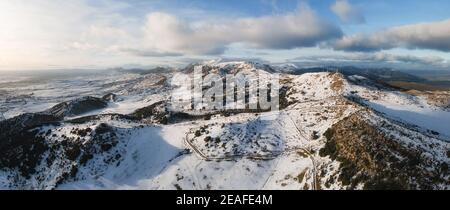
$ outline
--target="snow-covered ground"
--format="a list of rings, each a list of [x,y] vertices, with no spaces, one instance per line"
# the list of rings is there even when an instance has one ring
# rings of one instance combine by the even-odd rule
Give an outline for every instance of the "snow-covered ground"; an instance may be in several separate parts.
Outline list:
[[[165,168],[169,164],[173,161],[177,161],[176,159],[183,151],[183,141],[184,135],[190,125],[177,125],[175,126],[148,126],[138,129],[134,129],[131,133],[127,132],[122,136],[119,147],[124,147],[126,151],[120,164],[107,167],[101,174],[93,174],[88,166],[85,170],[81,169],[80,173],[87,177],[85,180],[64,184],[57,189],[129,189],[134,188],[145,189],[145,182],[153,179],[161,173]],[[96,164],[95,159],[92,164]]]
[[[317,165],[320,161],[315,153],[322,143],[318,139],[327,128],[341,119],[358,110],[353,107],[327,98],[338,96],[340,91],[330,93],[326,91],[334,82],[325,74],[310,74],[301,77],[294,82],[301,84],[305,83],[310,85],[296,86],[295,92],[302,92],[311,97],[316,97],[316,100],[305,100],[279,112],[273,112],[257,114],[239,114],[226,117],[218,115],[212,116],[210,120],[199,120],[192,122],[163,126],[139,128],[130,135],[122,137],[128,139],[126,149],[127,155],[118,167],[109,167],[102,175],[95,178],[61,185],[58,189],[188,189],[315,189],[317,180]],[[310,88],[315,83],[314,78],[328,85],[322,89]],[[192,153],[183,153],[184,149],[189,149]],[[207,136],[211,137],[210,141],[204,142]],[[195,135],[196,131],[201,131],[199,136]]]
[[[397,103],[393,103],[389,101],[377,101],[373,102],[368,102],[369,106],[376,110],[384,113],[391,118],[398,119],[402,121],[428,129],[439,132],[447,137],[450,137],[450,112],[435,108],[427,105],[422,106],[412,105],[414,104],[402,105]]]
[[[356,95],[364,99],[364,103],[377,111],[384,113],[387,117],[434,131],[439,132],[446,139],[450,139],[450,111],[434,106],[427,102],[425,98],[396,91],[381,91],[363,86],[347,84],[346,90],[348,95]],[[359,76],[357,77],[353,76],[353,79],[365,80],[365,78]]]
[[[120,100],[110,103],[108,107],[102,110],[97,110],[89,114],[117,113],[122,114],[128,114],[139,108],[145,107],[157,100],[161,100],[162,96],[158,89],[161,86],[155,85],[163,78],[162,74],[154,74],[144,75],[111,70],[106,72],[105,71],[68,78],[52,77],[47,78],[33,77],[26,77],[18,76],[10,78],[12,82],[5,85],[0,85],[0,102],[2,105],[0,109],[6,119],[14,117],[24,113],[32,113],[44,111],[59,103],[79,98],[85,96],[94,96],[99,97],[111,93],[117,94]]]
[[[299,75],[282,75],[282,79],[289,88],[287,94],[288,106],[278,112],[232,114],[228,116],[218,114],[206,119],[193,119],[166,125],[148,124],[104,116],[98,119],[77,124],[65,121],[58,125],[50,125],[39,128],[42,133],[50,133],[44,138],[51,143],[66,139],[77,140],[87,145],[92,139],[89,135],[80,139],[75,130],[88,128],[92,131],[105,124],[113,128],[118,142],[112,150],[97,154],[84,165],[63,159],[50,163],[46,163],[47,154],[37,169],[40,174],[32,177],[24,182],[24,189],[55,189],[314,189],[325,188],[318,182],[329,177],[331,173],[337,173],[339,162],[318,155],[320,149],[324,147],[326,140],[323,134],[336,123],[353,114],[367,108],[346,99],[350,96],[359,96],[369,108],[385,114],[387,118],[441,133],[433,138],[431,146],[416,139],[406,139],[399,137],[405,145],[411,144],[423,149],[427,155],[437,156],[445,161],[444,153],[449,144],[439,141],[438,137],[447,138],[450,134],[450,112],[429,104],[422,98],[395,91],[385,90],[350,83],[341,74],[324,72]],[[105,76],[93,75],[41,83],[30,83],[24,86],[10,87],[0,86],[0,103],[7,119],[26,112],[36,112],[43,111],[58,103],[87,95],[101,97],[109,92],[117,95],[117,100],[108,102],[108,107],[68,118],[67,120],[86,116],[104,114],[130,114],[136,110],[168,99],[170,91],[161,85],[170,76],[163,74],[153,74],[143,75],[130,73],[116,72]],[[255,65],[243,62],[228,62],[212,61],[206,64],[229,70],[246,72],[267,70],[265,65]],[[386,129],[382,131],[394,135],[408,132],[423,139],[429,138],[424,134],[418,135],[414,132],[374,114],[365,119],[375,124],[385,121],[397,129],[397,133]],[[76,175],[58,184],[58,179],[67,167],[73,163],[77,169]],[[0,170],[0,188],[10,188],[9,172]],[[339,189],[343,187],[336,181],[325,189]],[[350,80],[366,80],[361,76],[353,76]],[[322,168],[331,172],[319,177]],[[186,89],[177,89],[182,94],[186,94]],[[438,150],[439,154],[433,152],[432,145]]]
[[[209,123],[206,121],[194,123],[183,123],[165,126],[152,126],[136,127],[123,124],[119,122],[109,124],[122,130],[124,135],[120,135],[120,143],[117,147],[122,148],[126,151],[119,165],[111,165],[97,173],[91,169],[93,165],[100,166],[103,159],[100,157],[94,160],[90,165],[80,168],[79,175],[85,179],[60,185],[57,189],[188,189],[293,189],[300,184],[292,185],[292,180],[286,178],[286,172],[290,172],[293,179],[298,176],[297,172],[309,170],[314,166],[310,159],[304,159],[304,155],[293,151],[270,160],[263,160],[243,158],[237,158],[233,160],[227,160],[207,161],[194,153],[186,153],[184,149],[189,148],[185,143],[185,135],[190,129]],[[66,132],[71,131],[71,126],[65,126]],[[310,179],[305,178],[302,182],[311,182]],[[295,167],[289,167],[295,161]],[[127,131],[132,128],[132,132]]]

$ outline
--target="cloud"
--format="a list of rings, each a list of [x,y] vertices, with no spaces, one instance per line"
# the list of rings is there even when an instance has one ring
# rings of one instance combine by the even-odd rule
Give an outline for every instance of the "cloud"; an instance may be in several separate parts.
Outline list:
[[[434,56],[427,56],[423,57],[408,55],[398,55],[380,52],[376,53],[349,53],[337,55],[317,56],[303,56],[288,60],[291,62],[296,62],[317,63],[322,65],[339,64],[355,64],[371,63],[380,65],[393,64],[406,64],[426,66],[443,67],[448,66],[448,61],[440,57]]]
[[[336,0],[335,4],[331,5],[331,9],[340,19],[340,20],[346,23],[359,24],[365,23],[365,18],[359,8],[357,8],[353,6],[346,0]]]
[[[101,56],[108,58],[118,45],[129,44],[132,39],[125,28],[133,24],[131,19],[120,14],[120,11],[128,6],[124,3],[111,0],[96,1],[95,6],[89,0],[69,0],[65,1],[43,0],[36,0],[32,2],[24,0],[6,1],[0,0],[0,7],[2,11],[0,15],[0,45],[3,49],[0,53],[0,69],[13,69],[22,68],[26,69],[39,68],[44,68],[56,66],[60,68],[66,67],[92,65],[94,63],[100,63]],[[117,63],[119,59],[110,59]]]
[[[12,1],[0,0],[0,45],[3,49],[0,53],[0,69],[68,68],[90,66],[107,67],[130,63],[139,63],[145,65],[155,65],[180,63],[185,59],[212,59],[225,56],[232,57],[259,57],[272,61],[281,61],[300,51],[305,54],[314,54],[317,45],[344,51],[376,51],[393,48],[434,49],[450,53],[450,20],[440,22],[416,24],[390,28],[374,33],[350,35],[344,37],[342,30],[337,26],[323,19],[305,4],[291,12],[275,11],[264,16],[252,17],[243,17],[244,13],[234,14],[232,18],[223,14],[231,11],[225,10],[218,15],[216,11],[211,11],[186,7],[184,13],[177,10],[163,10],[172,12],[152,12],[158,8],[136,8],[140,5],[133,1],[100,0],[94,3],[89,0],[69,0],[65,1],[43,0],[36,0],[31,3],[26,0],[18,0]],[[353,56],[353,62],[363,62],[406,63],[440,64],[440,59],[431,57],[418,59],[413,56],[383,56],[379,53],[377,57]],[[356,9],[346,1],[338,1],[334,6],[337,12],[355,14]],[[330,60],[339,58],[335,55],[350,53],[324,50]],[[343,2],[348,4],[346,10],[335,6]],[[264,0],[276,6],[276,0]],[[355,15],[348,16],[353,21]],[[352,60],[350,55],[347,60]]]
[[[151,50],[139,49],[127,48],[123,48],[125,49],[120,49],[120,51],[131,54],[136,56],[147,57],[176,57],[184,55],[180,53],[166,52],[160,52]]]
[[[0,44],[3,50],[0,54],[0,68],[45,68],[49,66],[71,67],[89,65],[117,65],[121,63],[137,62],[141,61],[145,63],[157,62],[157,59],[144,59],[144,57],[158,57],[222,55],[236,44],[243,46],[248,49],[289,49],[314,46],[329,39],[334,39],[342,37],[342,32],[340,28],[318,17],[306,4],[293,12],[277,15],[269,15],[258,17],[227,18],[207,15],[202,18],[181,19],[184,15],[177,16],[162,12],[152,12],[145,16],[130,14],[130,10],[136,9],[132,2],[120,2],[112,0],[102,0],[94,4],[88,0],[70,0],[63,2],[48,0],[37,0],[30,4],[27,0],[5,1],[0,1],[0,7],[5,9],[0,14]]]
[[[181,53],[186,54],[206,54],[211,55],[224,53],[229,45],[236,43],[242,43],[252,48],[265,49],[289,49],[315,46],[319,43],[331,39],[342,37],[342,32],[340,28],[319,18],[313,11],[306,6],[303,6],[296,12],[278,16],[266,16],[254,18],[243,18],[232,20],[213,22],[189,22],[183,21],[172,15],[165,13],[158,12],[152,13],[147,16],[147,22],[144,28],[145,32],[146,47],[160,51]]]
[[[424,23],[401,26],[391,28],[370,34],[359,34],[346,36],[332,44],[334,49],[348,51],[376,51],[396,48],[419,49],[431,49],[446,52],[450,52],[450,19],[445,21]]]

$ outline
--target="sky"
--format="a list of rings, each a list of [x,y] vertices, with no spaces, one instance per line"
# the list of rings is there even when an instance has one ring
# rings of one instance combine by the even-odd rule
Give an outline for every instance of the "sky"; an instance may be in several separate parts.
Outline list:
[[[215,59],[252,59],[270,63],[295,63],[300,66],[347,65],[386,67],[405,69],[450,69],[450,2],[446,0],[411,0],[406,3],[402,0],[201,0],[0,0],[0,71],[9,71],[35,69],[62,69],[163,66],[181,66],[195,61]]]

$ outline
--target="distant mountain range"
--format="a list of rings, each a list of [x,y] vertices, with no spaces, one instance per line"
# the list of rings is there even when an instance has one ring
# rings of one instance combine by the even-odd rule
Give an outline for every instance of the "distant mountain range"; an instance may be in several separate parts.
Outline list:
[[[339,72],[346,76],[359,75],[378,82],[400,88],[409,89],[419,88],[421,90],[450,90],[450,71],[434,70],[395,70],[388,68],[363,68],[351,66],[337,67],[332,66],[324,67],[300,68],[294,65],[282,65],[279,70],[283,72],[289,72],[293,74],[300,74],[318,72]]]

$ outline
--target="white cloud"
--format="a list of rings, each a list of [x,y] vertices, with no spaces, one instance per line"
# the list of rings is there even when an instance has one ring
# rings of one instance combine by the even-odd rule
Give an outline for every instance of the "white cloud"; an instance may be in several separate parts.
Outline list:
[[[358,24],[365,23],[365,18],[359,8],[355,7],[348,2],[348,0],[336,0],[335,4],[331,5],[331,9],[341,20],[342,21],[346,23],[351,23]]]
[[[46,0],[34,0],[30,2],[26,0],[0,0],[0,47],[0,69],[35,68],[105,67],[118,66],[128,63],[150,65],[172,64],[183,59],[208,59],[220,56],[239,57],[249,57],[248,51],[255,52],[250,56],[256,56],[269,60],[283,60],[302,50],[307,54],[311,54],[310,49],[325,42],[329,44],[332,40],[339,39],[331,44],[333,49],[348,51],[373,51],[394,48],[408,48],[435,49],[450,52],[450,20],[440,22],[417,24],[392,28],[373,34],[362,34],[344,37],[340,28],[322,19],[305,5],[294,12],[276,15],[242,18],[217,17],[203,12],[203,19],[198,16],[186,20],[171,14],[159,12],[149,13],[146,17],[130,15],[129,11],[135,9],[123,1],[107,0],[92,1],[88,0],[68,0],[64,1]],[[388,56],[384,59],[377,59],[381,62],[393,62],[393,60],[415,60],[409,56],[392,58]],[[327,48],[331,54],[340,53]],[[271,52],[267,56],[260,52]]]
[[[30,68],[65,67],[89,65],[98,63],[97,58],[104,56],[114,50],[118,45],[129,44],[132,38],[127,27],[134,24],[132,19],[122,16],[118,11],[127,7],[125,3],[107,0],[97,1],[95,6],[90,4],[89,0],[68,0],[64,1],[44,0],[36,0],[32,2],[25,0],[0,0],[0,45],[2,49],[0,53],[0,69]]]
[[[390,28],[385,30],[370,34],[361,34],[346,36],[334,43],[333,45],[335,50],[354,51],[375,51],[396,48],[419,49],[431,49],[446,52],[450,52],[450,19],[445,21],[414,24]]]
[[[65,1],[43,0],[35,0],[31,2],[24,0],[9,1],[5,0],[0,0],[0,45],[3,49],[0,53],[0,68],[4,69],[13,68],[45,68],[49,66],[69,67],[102,64],[116,65],[138,59],[145,63],[157,61],[153,59],[145,59],[145,57],[170,57],[184,55],[194,56],[199,55],[218,55],[224,53],[232,44],[244,44],[247,48],[289,49],[316,45],[321,42],[343,36],[340,28],[319,18],[313,11],[306,6],[301,7],[298,11],[282,15],[272,15],[254,18],[210,18],[205,21],[186,21],[167,13],[155,12],[148,14],[145,20],[122,11],[134,6],[118,1],[106,0],[98,1],[94,4],[87,0],[69,0]]]
[[[267,16],[255,18],[242,18],[233,20],[214,22],[185,22],[170,14],[157,12],[148,15],[145,29],[147,48],[152,48],[159,51],[180,53],[187,54],[221,54],[226,50],[229,45],[236,43],[243,43],[252,48],[275,49],[290,49],[294,48],[315,46],[319,43],[334,38],[338,38],[342,36],[341,29],[321,19],[308,7],[304,6],[296,12],[278,16]]]

